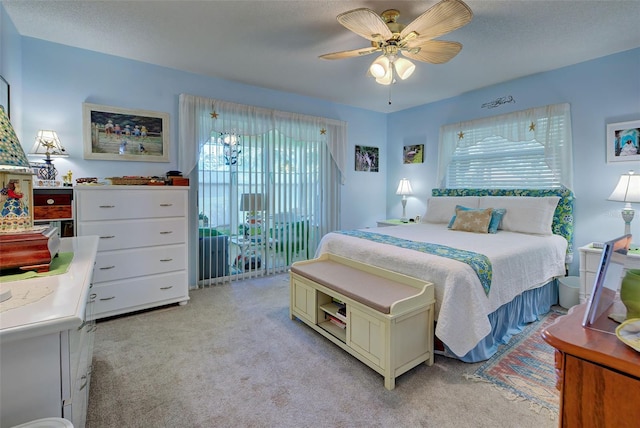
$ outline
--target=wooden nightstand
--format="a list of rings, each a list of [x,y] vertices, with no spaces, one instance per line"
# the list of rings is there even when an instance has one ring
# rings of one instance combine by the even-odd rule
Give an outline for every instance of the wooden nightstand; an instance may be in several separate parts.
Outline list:
[[[34,223],[38,224],[59,222],[58,226],[61,237],[73,237],[74,234],[73,187],[42,187],[33,189],[33,211]]]
[[[403,222],[399,219],[385,219],[387,220],[377,221],[377,227],[382,227],[395,226],[404,224],[408,224],[408,220],[407,222]]]
[[[579,295],[580,303],[586,302],[589,298],[594,285],[595,279],[599,266],[602,255],[602,249],[598,248],[594,248],[592,243],[579,248],[580,256],[580,266],[579,270],[580,274],[580,288]],[[625,267],[627,269],[640,269],[640,254],[637,250],[629,253]]]

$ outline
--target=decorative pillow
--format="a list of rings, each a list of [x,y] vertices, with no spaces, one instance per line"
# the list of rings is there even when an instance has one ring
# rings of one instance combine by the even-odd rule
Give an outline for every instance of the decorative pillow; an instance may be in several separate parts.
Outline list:
[[[551,235],[552,231],[551,227],[555,210],[560,198],[556,196],[540,197],[510,196],[482,196],[479,202],[481,208],[495,207],[496,206],[507,209],[502,219],[501,229],[514,232],[545,235]]]
[[[491,234],[496,234],[500,224],[503,217],[506,212],[506,209],[498,208],[499,209],[493,208],[491,219],[488,229],[488,233],[493,233]],[[447,227],[451,229],[456,219],[456,215],[454,213]],[[474,209],[462,206],[456,206],[456,211],[459,209],[465,211],[475,210]],[[483,209],[475,209],[478,211]]]
[[[425,223],[448,223],[450,220],[452,215],[455,211],[457,205],[463,205],[470,208],[478,208],[480,197],[476,196],[455,196],[451,197],[444,196],[440,197],[432,197],[427,200],[427,210],[421,221]]]
[[[479,233],[488,233],[489,224],[491,220],[492,208],[488,208],[483,210],[473,209],[472,210],[456,209],[456,218],[452,226],[453,230],[465,231]]]

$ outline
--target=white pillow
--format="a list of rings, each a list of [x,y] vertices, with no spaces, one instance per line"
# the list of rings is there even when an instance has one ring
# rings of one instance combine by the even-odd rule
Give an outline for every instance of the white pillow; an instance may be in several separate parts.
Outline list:
[[[482,196],[479,202],[479,208],[505,208],[506,212],[502,220],[500,228],[508,231],[533,234],[548,235],[552,234],[552,225],[554,213],[560,198],[556,196],[540,197],[512,196]]]
[[[427,210],[421,221],[424,223],[444,223],[448,224],[455,213],[456,205],[462,205],[469,208],[479,208],[479,196],[442,196],[440,197],[432,197],[427,200]]]

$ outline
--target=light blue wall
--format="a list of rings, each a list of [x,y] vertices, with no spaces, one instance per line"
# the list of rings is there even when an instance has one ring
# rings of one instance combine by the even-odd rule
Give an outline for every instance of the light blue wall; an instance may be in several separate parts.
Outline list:
[[[161,175],[171,169],[176,169],[178,95],[183,92],[242,103],[348,121],[347,181],[342,196],[342,227],[349,228],[374,226],[376,220],[401,216],[401,205],[395,189],[400,178],[410,177],[415,195],[408,200],[407,215],[425,214],[425,202],[435,183],[439,126],[457,121],[479,118],[549,104],[567,102],[571,104],[574,148],[574,181],[576,197],[576,248],[594,240],[606,240],[622,233],[621,204],[606,200],[620,174],[632,168],[640,172],[640,166],[627,163],[606,164],[605,123],[640,119],[640,48],[580,64],[503,83],[442,101],[387,115],[287,93],[197,75],[19,36],[14,26],[0,4],[0,72],[12,85],[12,121],[26,151],[31,147],[38,129],[55,129],[71,155],[69,159],[55,160],[60,170],[73,169],[74,176]],[[84,101],[114,106],[169,112],[171,116],[171,163],[89,161],[82,159],[82,105]],[[354,145],[377,146],[380,150],[380,173],[354,172]],[[402,165],[402,146],[425,143],[425,164]],[[506,95],[512,95],[517,102],[492,109],[481,108],[481,104]],[[631,232],[640,237],[640,218],[635,218]],[[570,272],[577,275],[577,257]]]
[[[400,197],[395,195],[394,184],[404,177],[410,178],[415,194],[407,203],[407,215],[424,214],[431,189],[436,187],[438,135],[440,126],[461,121],[496,115],[550,104],[567,103],[571,105],[574,163],[575,221],[575,248],[593,241],[604,241],[621,235],[625,230],[620,214],[623,204],[606,200],[618,181],[619,175],[633,169],[640,174],[640,162],[606,163],[606,124],[640,119],[640,48],[575,65],[499,84],[449,99],[395,113],[389,115],[387,210],[388,217],[399,217],[401,213]],[[402,146],[411,144],[425,144],[425,164],[402,164]],[[516,102],[491,109],[481,108],[482,104],[507,95],[512,95]],[[632,234],[640,238],[640,219],[636,218],[632,225]],[[571,274],[577,275],[579,266],[577,256],[570,269]],[[640,218],[640,205],[636,204],[636,209]]]

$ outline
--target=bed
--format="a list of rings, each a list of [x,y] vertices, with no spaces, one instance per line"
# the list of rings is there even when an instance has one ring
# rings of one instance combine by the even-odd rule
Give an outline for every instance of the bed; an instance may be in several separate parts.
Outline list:
[[[331,253],[433,282],[436,295],[436,336],[444,345],[444,354],[470,363],[485,360],[514,334],[546,312],[557,302],[557,277],[566,275],[566,264],[571,262],[573,254],[573,194],[567,189],[532,190],[435,189],[427,204],[427,210],[420,223],[329,233],[322,238],[315,256]],[[492,233],[483,232],[486,220]],[[476,229],[480,217],[480,234]]]

